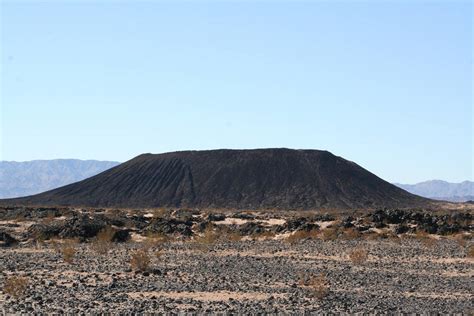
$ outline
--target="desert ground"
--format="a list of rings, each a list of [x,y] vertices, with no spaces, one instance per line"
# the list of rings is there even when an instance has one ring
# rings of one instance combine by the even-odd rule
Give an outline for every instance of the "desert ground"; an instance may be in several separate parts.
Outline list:
[[[418,210],[379,210],[344,213],[335,211],[269,212],[203,210],[133,210],[13,207],[0,209],[0,311],[5,314],[18,313],[96,313],[101,312],[124,313],[158,312],[163,313],[271,313],[296,314],[321,312],[348,313],[404,312],[409,313],[473,313],[473,279],[472,210],[437,212]]]

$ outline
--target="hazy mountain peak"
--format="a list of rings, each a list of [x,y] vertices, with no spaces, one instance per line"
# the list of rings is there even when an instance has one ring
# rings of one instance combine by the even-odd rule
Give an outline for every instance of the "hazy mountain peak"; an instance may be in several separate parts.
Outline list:
[[[86,160],[72,159],[56,159],[52,160],[37,160],[17,162],[18,161],[0,161],[0,198],[4,198],[24,196],[30,195],[42,192],[68,184],[79,181],[104,171],[119,164],[119,162],[109,161]]]
[[[471,200],[474,200],[474,182],[468,180],[458,183],[453,183],[441,180],[429,180],[414,184],[402,184],[396,183],[394,184],[414,194],[434,199],[454,201],[459,202]]]

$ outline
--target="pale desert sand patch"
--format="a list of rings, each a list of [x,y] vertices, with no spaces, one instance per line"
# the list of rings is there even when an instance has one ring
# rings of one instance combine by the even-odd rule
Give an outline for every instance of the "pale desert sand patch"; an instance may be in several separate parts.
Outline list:
[[[131,233],[131,240],[135,242],[142,242],[146,240],[147,238],[139,234],[135,233]]]
[[[263,224],[263,225],[267,226],[282,225],[286,223],[286,221],[287,220],[274,218],[266,220],[250,220],[237,218],[233,218],[227,217],[222,221],[218,221],[214,222],[215,224],[220,225],[242,225],[247,223],[251,221],[255,223]]]
[[[265,252],[243,251],[226,250],[224,251],[216,252],[216,256],[226,256],[233,255],[257,257],[267,258],[272,257],[294,257],[294,259],[324,260],[335,261],[350,261],[348,258],[346,253],[342,253],[339,255],[326,255],[316,254],[310,255],[306,254],[302,254],[296,251],[282,251],[273,253]],[[399,262],[404,263],[427,262],[442,264],[471,263],[473,263],[473,260],[469,258],[435,258],[423,256],[410,258],[390,257],[380,257],[369,254],[367,262]]]
[[[409,263],[424,262],[428,262],[438,264],[453,264],[470,263],[474,263],[472,259],[466,258],[436,258],[424,256],[419,256],[415,257],[398,258],[390,257],[372,257],[379,261],[386,262],[396,262]]]
[[[226,220],[213,222],[216,224],[219,225],[242,225],[248,222],[249,220],[242,219],[236,218],[232,218],[228,217],[224,219]]]
[[[15,249],[11,249],[10,251],[18,253],[26,253],[24,254],[33,253],[43,253],[54,252],[54,249],[46,248],[13,248]]]
[[[406,297],[428,298],[441,299],[467,299],[472,300],[474,297],[474,295],[470,293],[464,292],[452,292],[448,293],[428,292],[401,292],[402,295]]]
[[[58,284],[68,287],[72,286],[73,282],[81,277],[85,278],[85,284],[97,287],[98,283],[108,284],[112,282],[112,277],[105,273],[95,272],[93,276],[90,272],[83,272],[72,270],[67,270],[65,271],[52,273],[53,279],[57,279]]]
[[[316,224],[321,228],[319,229],[325,229],[334,224],[337,221],[317,221],[313,223]]]
[[[288,232],[284,233],[275,235],[274,239],[277,240],[282,240],[287,238],[293,233],[295,232]]]
[[[259,221],[265,225],[271,226],[278,225],[284,225],[286,222],[287,221],[283,219],[273,218],[272,219]]]
[[[451,271],[446,271],[441,273],[441,275],[448,277],[466,277],[470,278],[474,277],[474,270],[472,270],[467,272]]]
[[[468,292],[448,292],[450,293],[442,292],[423,292],[419,291],[413,292],[407,292],[405,291],[401,292],[395,291],[391,291],[389,294],[392,296],[399,296],[421,298],[446,299],[451,299],[458,300],[462,299],[471,300],[474,296],[474,295]],[[338,292],[342,292],[357,293],[364,292],[368,294],[376,295],[380,293],[369,290],[368,292],[366,288],[359,287],[349,289],[331,289],[331,291]]]
[[[277,296],[282,297],[285,295],[280,293],[274,294],[270,294],[258,292],[233,292],[227,291],[205,292],[171,292],[155,291],[153,292],[133,292],[127,293],[131,298],[135,299],[139,299],[141,298],[146,299],[159,296],[174,299],[190,299],[202,301],[227,301],[231,298],[235,300],[250,300],[254,301],[261,300],[265,300],[272,296]]]

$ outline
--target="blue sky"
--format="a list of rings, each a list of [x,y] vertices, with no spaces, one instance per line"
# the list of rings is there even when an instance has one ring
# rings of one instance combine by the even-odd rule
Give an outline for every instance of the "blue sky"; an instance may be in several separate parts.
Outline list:
[[[283,1],[127,1],[48,1],[1,1],[1,143],[0,160],[19,160],[71,158],[125,161],[141,153],[197,149],[278,147],[324,149],[354,161],[387,180],[409,183],[435,178],[453,181],[473,179],[473,125],[472,3],[468,1],[367,1],[363,2]]]

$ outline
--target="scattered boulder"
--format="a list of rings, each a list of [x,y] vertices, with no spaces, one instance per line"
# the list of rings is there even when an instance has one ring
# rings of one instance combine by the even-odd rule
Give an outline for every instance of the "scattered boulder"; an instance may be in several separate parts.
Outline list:
[[[352,223],[354,220],[355,219],[351,216],[347,216],[349,217],[344,217],[341,222],[341,226],[344,228],[349,228],[354,227],[354,224]]]
[[[116,242],[121,243],[128,241],[131,238],[129,230],[116,230],[112,238],[112,242]]]
[[[65,222],[64,227],[59,234],[59,237],[64,238],[78,238],[83,239],[95,237],[98,233],[100,231],[106,227],[107,223],[103,220],[99,218],[91,218],[85,214],[81,214],[72,217]]]
[[[0,247],[9,247],[14,245],[18,243],[18,241],[9,234],[7,232],[1,231],[0,232]]]
[[[286,230],[291,231],[301,230],[299,229],[308,222],[308,218],[304,217],[298,217],[300,218],[296,218],[288,220],[284,225],[286,229]]]
[[[319,229],[319,225],[312,223],[304,223],[304,224],[300,226],[298,230],[309,231],[310,231],[314,230]]]
[[[241,235],[246,235],[259,234],[265,231],[265,227],[264,227],[260,224],[253,222],[248,222],[239,226],[239,231]]]
[[[224,221],[226,218],[225,214],[219,213],[212,213],[208,215],[207,219],[210,221]]]
[[[437,232],[439,234],[443,235],[447,235],[459,232],[461,230],[461,226],[458,224],[448,224],[444,223],[444,224],[439,226]]]
[[[198,233],[199,231],[200,233],[204,231],[210,226],[214,225],[213,223],[207,220],[206,220],[199,222],[195,227]]]
[[[318,215],[314,217],[314,221],[320,221],[324,222],[329,221],[334,221],[336,219],[333,215],[329,214],[321,214],[323,215]]]
[[[398,236],[398,234],[402,234],[406,233],[411,229],[407,226],[402,224],[403,225],[399,225],[395,228],[395,232]]]
[[[36,240],[45,240],[49,239],[53,237],[57,237],[61,232],[64,228],[64,223],[62,222],[53,222],[49,224],[42,224],[40,223],[31,225],[28,229],[27,232],[27,236]]]
[[[194,224],[190,221],[182,221],[177,219],[171,218],[169,219],[157,218],[152,220],[150,224],[143,230],[147,232],[166,234],[171,234],[178,233],[185,236],[191,236],[192,234],[191,226]]]
[[[235,218],[247,220],[253,220],[255,219],[255,215],[247,213],[239,212],[234,214],[230,217]]]

